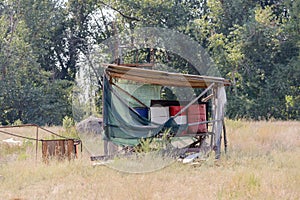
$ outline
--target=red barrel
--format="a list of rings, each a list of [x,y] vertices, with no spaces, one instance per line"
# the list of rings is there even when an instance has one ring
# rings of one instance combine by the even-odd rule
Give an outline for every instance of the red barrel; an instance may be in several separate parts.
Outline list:
[[[179,125],[188,123],[187,122],[187,113],[186,111],[182,113],[175,118],[174,117],[175,122]],[[170,106],[169,109],[170,112],[170,116],[174,116],[179,112],[180,112],[183,107],[184,109],[184,106]],[[183,135],[187,133],[187,131],[183,131],[182,134]]]
[[[206,117],[206,104],[199,104],[195,105],[191,105],[188,109],[188,114],[191,115],[205,115]]]
[[[169,107],[170,115],[170,116],[174,116],[180,111],[181,111],[182,108],[184,108],[184,106],[171,106]],[[186,117],[186,111],[180,114],[181,115],[185,115]]]
[[[188,109],[188,123],[192,123],[206,121],[207,117],[206,116],[206,104],[198,104],[196,105],[191,105]],[[188,131],[190,133],[194,134],[200,132],[207,132],[207,124],[201,124],[197,125],[189,126]]]

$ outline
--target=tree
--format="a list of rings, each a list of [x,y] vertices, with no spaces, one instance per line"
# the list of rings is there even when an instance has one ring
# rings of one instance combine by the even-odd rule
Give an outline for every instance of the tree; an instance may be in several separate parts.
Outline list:
[[[299,70],[300,26],[299,18],[300,0],[287,1],[279,0],[256,1],[236,0],[180,0],[159,1],[147,0],[136,1],[126,0],[101,1],[91,0],[70,0],[66,1],[56,0],[8,0],[0,2],[0,118],[2,123],[11,123],[19,118],[25,122],[33,122],[41,124],[52,123],[57,124],[66,115],[71,115],[71,87],[74,83],[80,68],[86,69],[96,76],[89,76],[89,80],[97,80],[97,86],[92,93],[96,92],[95,99],[101,97],[101,79],[96,72],[98,63],[93,62],[98,55],[92,51],[94,46],[102,43],[108,38],[121,32],[125,33],[129,29],[152,26],[170,29],[186,34],[201,45],[208,52],[222,76],[232,81],[232,86],[228,88],[228,95],[229,101],[227,113],[230,118],[270,119],[299,119],[300,95],[299,80],[300,74]],[[124,51],[124,62],[150,62],[155,58],[156,62],[169,66],[173,71],[198,74],[192,63],[173,52],[163,49],[153,49],[149,47],[144,47],[137,50]],[[177,44],[182,41],[172,41]],[[191,51],[191,56],[196,53]]]
[[[0,120],[1,124],[7,124],[12,123],[18,119],[25,123],[36,123],[41,125],[48,124],[59,124],[64,116],[70,114],[70,105],[69,101],[70,93],[68,89],[72,83],[57,81],[51,79],[51,73],[45,71],[40,66],[31,45],[26,41],[29,33],[29,31],[24,20],[20,16],[20,1],[8,1],[5,5],[5,12],[3,12],[0,21],[0,36],[1,38],[0,61],[2,68],[0,76],[0,110],[1,108]]]

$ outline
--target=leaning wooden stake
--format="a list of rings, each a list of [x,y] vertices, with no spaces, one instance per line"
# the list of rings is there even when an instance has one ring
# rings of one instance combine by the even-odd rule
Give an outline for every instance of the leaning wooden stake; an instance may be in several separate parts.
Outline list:
[[[224,118],[222,121],[223,125],[223,129],[224,141],[224,150],[226,154],[227,152],[227,136],[225,124]]]

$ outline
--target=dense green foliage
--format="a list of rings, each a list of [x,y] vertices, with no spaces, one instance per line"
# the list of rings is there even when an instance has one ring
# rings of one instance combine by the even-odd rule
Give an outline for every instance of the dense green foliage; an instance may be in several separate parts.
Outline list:
[[[300,64],[299,60],[300,36],[300,0],[262,0],[258,1],[238,0],[141,0],[137,1],[129,0],[98,1],[94,0],[1,0],[0,5],[0,123],[5,125],[20,119],[23,123],[54,124],[60,124],[65,116],[72,116],[72,89],[79,67],[80,59],[85,58],[94,71],[95,66],[88,60],[91,58],[90,47],[100,43],[114,34],[114,28],[118,27],[119,32],[129,28],[144,27],[162,27],[178,31],[189,36],[207,50],[217,66],[222,76],[232,81],[232,86],[228,88],[228,97],[227,116],[231,118],[269,119],[300,119]],[[154,55],[156,60],[184,72],[194,73],[192,66],[184,60],[169,52],[155,51]],[[150,49],[143,49],[138,53],[148,61]],[[134,54],[129,53],[124,57],[129,60],[133,58]]]

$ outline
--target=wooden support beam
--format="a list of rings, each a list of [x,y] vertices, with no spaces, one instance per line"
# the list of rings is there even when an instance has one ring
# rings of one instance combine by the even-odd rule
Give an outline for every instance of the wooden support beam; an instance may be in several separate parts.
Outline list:
[[[228,86],[230,84],[229,80],[217,77],[203,76],[186,74],[176,73],[171,73],[163,71],[145,69],[133,67],[111,64],[103,64],[108,67],[106,69],[106,73],[113,78],[124,79],[149,84],[161,85],[174,86],[182,87],[203,88],[207,88],[211,83],[215,83]]]

